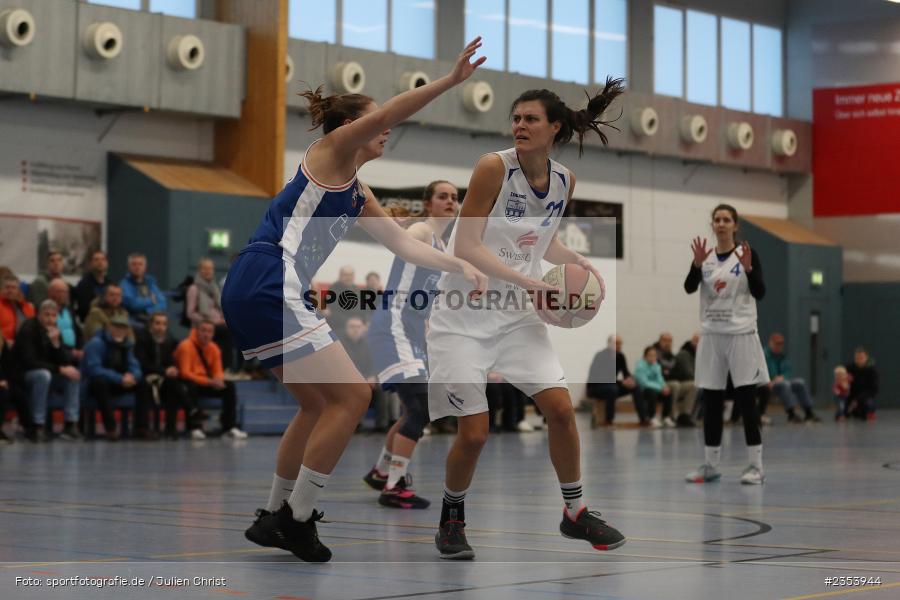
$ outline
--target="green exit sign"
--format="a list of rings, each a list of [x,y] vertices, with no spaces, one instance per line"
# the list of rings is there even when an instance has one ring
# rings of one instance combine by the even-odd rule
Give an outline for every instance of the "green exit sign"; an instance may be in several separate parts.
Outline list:
[[[824,273],[820,270],[812,270],[810,274],[810,282],[813,287],[821,287],[824,282]]]
[[[211,250],[227,250],[230,246],[230,231],[222,229],[210,229],[208,232],[208,248]]]

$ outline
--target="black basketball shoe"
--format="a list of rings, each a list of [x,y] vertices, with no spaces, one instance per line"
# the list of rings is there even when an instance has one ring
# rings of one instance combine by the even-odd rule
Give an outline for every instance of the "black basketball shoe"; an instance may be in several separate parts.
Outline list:
[[[308,562],[328,562],[332,556],[331,551],[321,543],[317,535],[316,522],[322,519],[323,513],[314,510],[310,518],[304,522],[294,520],[290,506],[286,500],[277,511],[264,515],[257,512],[260,516],[251,528],[257,539],[247,538],[261,545],[276,547],[289,551],[302,560]]]
[[[265,547],[277,547],[275,540],[269,537],[266,530],[259,525],[263,518],[273,514],[269,511],[261,508],[255,511],[256,518],[251,526],[245,532],[245,538],[258,545]]]
[[[411,476],[407,474],[399,480],[396,486],[392,490],[384,489],[379,498],[378,503],[383,506],[391,508],[408,509],[425,509],[429,507],[432,502],[416,495],[412,488],[412,480]]]
[[[374,467],[364,476],[363,481],[372,488],[379,491],[383,490],[387,481],[387,477],[383,477]]]
[[[473,559],[475,555],[474,551],[467,542],[464,530],[466,524],[461,521],[447,521],[439,529],[435,536],[435,542],[440,554],[440,558],[444,559],[459,560],[469,560]]]
[[[595,550],[610,550],[620,547],[626,542],[626,538],[617,530],[610,526],[600,518],[601,514],[595,511],[589,511],[584,507],[579,513],[574,521],[564,512],[560,527],[561,534],[566,538],[586,540]]]

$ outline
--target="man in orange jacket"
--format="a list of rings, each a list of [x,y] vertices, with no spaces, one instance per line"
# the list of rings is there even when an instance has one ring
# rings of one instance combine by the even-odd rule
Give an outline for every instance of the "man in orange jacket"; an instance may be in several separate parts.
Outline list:
[[[24,300],[18,278],[10,274],[4,277],[0,283],[0,329],[3,337],[11,346],[14,342],[17,331],[26,320],[35,316],[35,311],[32,304]]]
[[[186,339],[179,343],[175,351],[175,358],[180,378],[184,383],[193,400],[201,397],[222,399],[222,408],[220,418],[223,435],[235,439],[245,439],[248,435],[236,426],[236,392],[233,382],[225,381],[220,348],[212,341],[215,331],[215,324],[210,320],[202,320]],[[203,439],[205,435],[200,428],[192,432],[192,439]]]

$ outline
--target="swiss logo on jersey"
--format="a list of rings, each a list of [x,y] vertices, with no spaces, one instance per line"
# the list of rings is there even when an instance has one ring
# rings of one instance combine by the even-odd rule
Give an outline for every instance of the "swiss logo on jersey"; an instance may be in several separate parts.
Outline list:
[[[716,292],[717,293],[721,293],[722,290],[727,286],[726,282],[720,279],[717,279],[714,283],[714,288]]]
[[[537,242],[539,238],[537,234],[533,230],[518,237],[516,241],[517,246],[521,249],[527,246],[534,246]]]
[[[506,218],[511,222],[518,222],[525,214],[527,197],[525,195],[511,192],[506,204],[505,211]]]

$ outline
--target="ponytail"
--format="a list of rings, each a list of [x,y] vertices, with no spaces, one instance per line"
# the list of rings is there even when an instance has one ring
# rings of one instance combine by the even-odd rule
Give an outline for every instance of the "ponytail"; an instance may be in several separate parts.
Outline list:
[[[322,125],[323,132],[327,134],[343,124],[346,119],[357,119],[364,109],[374,100],[370,97],[362,94],[346,94],[323,96],[322,91],[324,86],[321,85],[315,89],[298,94],[307,100],[312,123],[311,131]]]
[[[547,89],[529,90],[523,93],[514,101],[510,110],[510,116],[520,102],[539,100],[544,107],[549,123],[558,122],[561,126],[554,139],[554,145],[568,143],[576,133],[578,135],[579,157],[583,152],[583,142],[585,134],[590,131],[597,133],[604,145],[608,144],[608,138],[599,126],[604,126],[619,130],[612,123],[618,118],[605,121],[600,118],[614,100],[624,92],[624,79],[608,77],[603,89],[592,97],[585,91],[588,98],[587,108],[576,111],[571,109],[553,92]]]

